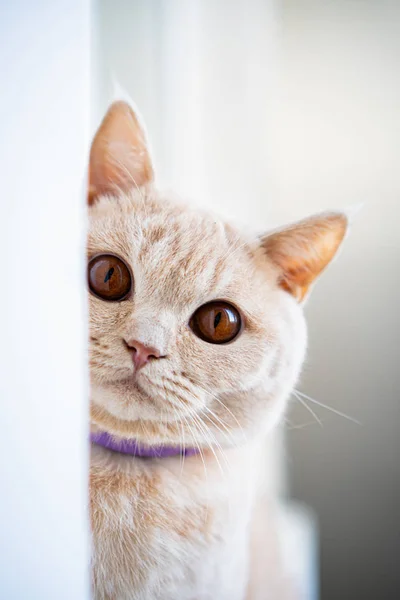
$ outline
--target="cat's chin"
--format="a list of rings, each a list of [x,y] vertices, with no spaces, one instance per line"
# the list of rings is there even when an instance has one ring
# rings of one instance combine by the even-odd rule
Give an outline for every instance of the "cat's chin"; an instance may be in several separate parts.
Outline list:
[[[91,386],[91,402],[90,409],[91,431],[102,431],[126,439],[135,439],[147,444],[172,443],[180,440],[181,432],[181,418],[185,419],[185,410],[178,411],[166,403],[162,404],[162,398],[155,398],[146,393],[134,380],[130,379],[116,383],[103,384],[99,385],[93,382]],[[193,407],[186,407],[187,411],[193,413]]]
[[[174,434],[178,433],[178,428],[176,422],[176,418],[169,421],[165,418],[162,422],[158,420],[144,419],[128,420],[120,418],[112,414],[104,408],[92,403],[90,410],[91,432],[106,432],[119,438],[130,439],[137,439],[147,444],[170,443],[174,438]]]
[[[118,381],[104,382],[99,383],[92,380],[91,385],[91,400],[92,404],[103,409],[114,418],[123,422],[151,421],[158,422],[162,419],[163,422],[172,423],[178,419],[187,418],[197,412],[202,410],[206,403],[206,391],[191,390],[189,397],[185,397],[180,390],[175,391],[157,381],[152,381],[147,377],[138,378],[130,377]]]

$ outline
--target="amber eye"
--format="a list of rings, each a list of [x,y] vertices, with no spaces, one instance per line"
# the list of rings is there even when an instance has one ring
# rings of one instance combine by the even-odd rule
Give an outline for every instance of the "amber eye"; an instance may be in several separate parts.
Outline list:
[[[88,266],[88,276],[89,288],[93,294],[104,300],[111,301],[119,301],[126,297],[130,291],[132,286],[132,280],[130,272],[125,263],[119,258],[110,254],[105,254],[94,257],[90,260]]]
[[[203,305],[192,316],[189,324],[194,333],[204,341],[215,344],[222,344],[230,342],[239,334],[241,327],[241,319],[240,314],[236,308],[227,302],[221,301],[214,301]]]

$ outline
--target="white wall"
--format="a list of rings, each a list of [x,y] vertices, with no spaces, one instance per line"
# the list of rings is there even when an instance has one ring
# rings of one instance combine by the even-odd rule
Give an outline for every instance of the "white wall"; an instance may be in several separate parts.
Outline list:
[[[306,310],[310,326],[310,345],[309,356],[300,388],[313,397],[360,420],[362,425],[358,426],[312,404],[324,424],[322,429],[317,423],[290,432],[288,454],[294,494],[315,508],[320,522],[322,600],[386,598],[397,597],[400,581],[397,558],[400,553],[399,518],[400,394],[399,345],[400,250],[399,223],[400,179],[399,175],[400,135],[400,3],[386,0],[285,0],[282,9],[282,80],[277,142],[273,173],[276,180],[276,219],[283,220],[326,208],[339,208],[363,201],[364,207],[355,222],[342,254],[314,290]],[[290,421],[299,424],[314,420],[298,402]]]
[[[170,185],[206,206],[210,206],[233,217],[257,224],[268,215],[271,193],[268,171],[271,150],[270,123],[272,116],[271,107],[275,99],[275,80],[278,60],[276,6],[276,0],[258,0],[230,2],[207,0],[148,0],[98,0],[97,39],[98,63],[93,63],[98,75],[94,104],[97,122],[111,98],[113,77],[129,92],[143,114],[152,140],[161,183]]]
[[[87,491],[87,439],[86,330],[83,257],[85,212],[84,185],[88,136],[89,82],[89,2],[85,0],[13,0],[0,6],[0,68],[1,76],[0,115],[1,125],[0,158],[1,183],[0,286],[1,341],[0,348],[0,482],[0,596],[7,600],[83,600],[88,597]]]

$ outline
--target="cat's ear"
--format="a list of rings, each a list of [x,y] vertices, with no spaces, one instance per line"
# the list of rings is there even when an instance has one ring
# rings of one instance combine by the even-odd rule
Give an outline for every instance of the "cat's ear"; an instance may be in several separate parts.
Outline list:
[[[300,302],[304,299],[311,286],[335,255],[346,233],[349,221],[344,213],[325,213],[314,216],[268,235],[262,238],[262,247],[277,268],[278,282],[281,288],[290,293]]]
[[[93,140],[90,153],[88,203],[92,204],[101,194],[110,194],[127,191],[133,188],[139,187],[153,180],[154,175],[145,133],[137,116],[129,104],[124,101],[117,101],[110,106]]]

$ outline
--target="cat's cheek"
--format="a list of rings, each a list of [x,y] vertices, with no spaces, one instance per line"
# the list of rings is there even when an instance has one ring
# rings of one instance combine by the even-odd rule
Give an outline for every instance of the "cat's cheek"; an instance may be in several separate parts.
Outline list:
[[[204,384],[221,393],[235,391],[248,388],[250,382],[260,373],[260,368],[265,362],[269,362],[271,353],[268,345],[245,336],[240,340],[224,345],[214,345],[199,341],[197,350],[190,355],[186,354],[183,361],[186,369],[191,371],[197,379],[201,380]]]

